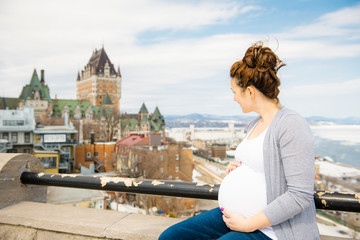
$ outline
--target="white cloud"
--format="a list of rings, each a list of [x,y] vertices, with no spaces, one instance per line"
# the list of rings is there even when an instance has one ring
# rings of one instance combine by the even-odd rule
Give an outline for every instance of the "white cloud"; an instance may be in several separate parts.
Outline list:
[[[318,20],[311,24],[299,26],[285,33],[280,34],[287,38],[293,38],[302,39],[318,37],[334,37],[338,36],[342,38],[347,35],[349,40],[360,39],[360,4],[358,4],[353,6],[340,9],[340,10],[328,13],[323,15],[318,18]]]
[[[45,69],[46,81],[50,87],[52,97],[56,93],[59,98],[75,98],[77,71],[81,70],[90,58],[92,49],[100,48],[102,42],[113,64],[120,65],[123,76],[123,96],[121,100],[122,106],[132,109],[138,109],[143,101],[149,102],[150,108],[157,104],[162,104],[161,111],[170,111],[166,114],[186,111],[190,105],[194,111],[211,113],[212,107],[220,106],[229,101],[232,97],[226,85],[230,65],[241,58],[245,49],[258,40],[272,38],[279,39],[279,47],[274,39],[268,43],[272,49],[278,49],[277,53],[283,60],[328,59],[360,57],[360,44],[356,41],[336,41],[330,36],[345,36],[345,40],[358,36],[355,30],[359,31],[359,5],[321,16],[312,24],[297,27],[293,30],[281,33],[258,34],[226,31],[222,34],[205,34],[198,36],[197,31],[234,21],[239,21],[239,15],[244,16],[247,21],[253,16],[259,17],[264,8],[253,5],[247,5],[243,2],[215,1],[185,2],[177,1],[152,1],[148,0],[134,1],[47,1],[43,0],[25,1],[13,1],[1,1],[0,16],[0,83],[15,82],[0,92],[1,96],[18,96],[23,85],[28,83],[34,68]],[[282,91],[296,94],[300,92],[315,94],[311,87],[332,93],[340,89],[333,85],[306,86]],[[176,36],[181,32],[185,32],[192,37],[168,38],[167,34]],[[152,36],[151,44],[144,44],[143,40],[148,35]],[[358,82],[344,84],[349,84],[358,91]],[[329,38],[314,38],[324,36]]]
[[[282,94],[286,97],[299,97],[303,98],[314,97],[319,97],[319,98],[327,96],[330,97],[337,97],[342,96],[357,95],[360,91],[360,79],[356,79],[343,82],[328,83],[314,84],[304,85],[286,88],[282,90]]]

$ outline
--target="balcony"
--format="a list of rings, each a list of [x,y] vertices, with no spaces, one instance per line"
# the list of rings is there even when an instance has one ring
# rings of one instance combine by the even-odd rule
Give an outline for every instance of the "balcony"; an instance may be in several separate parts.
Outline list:
[[[148,180],[102,177],[59,174],[44,174],[42,164],[33,156],[26,154],[0,154],[0,239],[103,239],[156,239],[163,230],[182,220],[178,219],[125,213],[110,211],[46,204],[47,186],[56,186],[95,189],[113,191],[197,198],[204,199],[216,199],[219,185],[210,184],[200,184],[187,182]],[[317,209],[338,210],[360,212],[360,205],[357,194],[330,193],[326,192],[315,192],[314,197]],[[341,239],[332,237],[322,236],[322,240]]]

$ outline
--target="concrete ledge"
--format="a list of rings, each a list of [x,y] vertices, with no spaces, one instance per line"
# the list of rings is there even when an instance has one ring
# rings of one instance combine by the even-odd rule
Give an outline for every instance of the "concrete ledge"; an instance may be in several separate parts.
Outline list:
[[[168,227],[182,220],[162,217],[123,213],[114,211],[90,209],[39,203],[33,202],[22,202],[15,205],[4,208],[0,210],[0,239],[15,239],[13,234],[16,234],[16,239],[107,239],[122,239],[126,240],[157,239],[160,234]]]
[[[32,202],[22,202],[15,205],[0,209],[0,240],[26,240],[30,239],[37,240],[45,240],[49,239],[56,240],[83,240],[112,239],[135,240],[157,240],[159,235],[168,227],[181,221],[183,219],[178,219],[135,214],[124,213],[108,210],[100,210],[85,208],[81,208]],[[321,236],[321,240],[339,240],[345,238],[340,238],[328,236]]]

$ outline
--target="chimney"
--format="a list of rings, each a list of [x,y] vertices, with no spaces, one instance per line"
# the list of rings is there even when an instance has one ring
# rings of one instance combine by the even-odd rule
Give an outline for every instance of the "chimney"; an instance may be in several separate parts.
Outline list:
[[[44,86],[45,83],[44,78],[44,71],[42,68],[41,73],[41,80],[40,81],[43,86]]]
[[[92,144],[94,144],[95,140],[95,135],[93,129],[90,134],[91,145]]]

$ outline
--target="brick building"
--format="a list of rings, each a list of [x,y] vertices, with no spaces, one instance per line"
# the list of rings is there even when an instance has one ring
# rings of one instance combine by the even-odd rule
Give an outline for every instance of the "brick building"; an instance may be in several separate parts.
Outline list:
[[[90,169],[92,164],[94,165],[94,170],[97,172],[111,172],[115,170],[116,165],[115,146],[115,142],[111,142],[107,143],[95,143],[83,145],[76,145],[76,159],[75,164],[78,169],[82,166]]]
[[[160,179],[192,181],[193,162],[192,151],[191,149],[184,149],[181,144],[173,144],[161,145],[160,136],[155,134],[148,136],[137,134],[133,134],[118,141],[115,146],[118,164],[116,164],[121,175],[129,177],[136,177],[152,179]]]
[[[227,156],[226,155],[226,145],[224,144],[212,144],[211,147],[211,154],[213,158],[219,158],[223,160],[225,160]]]

